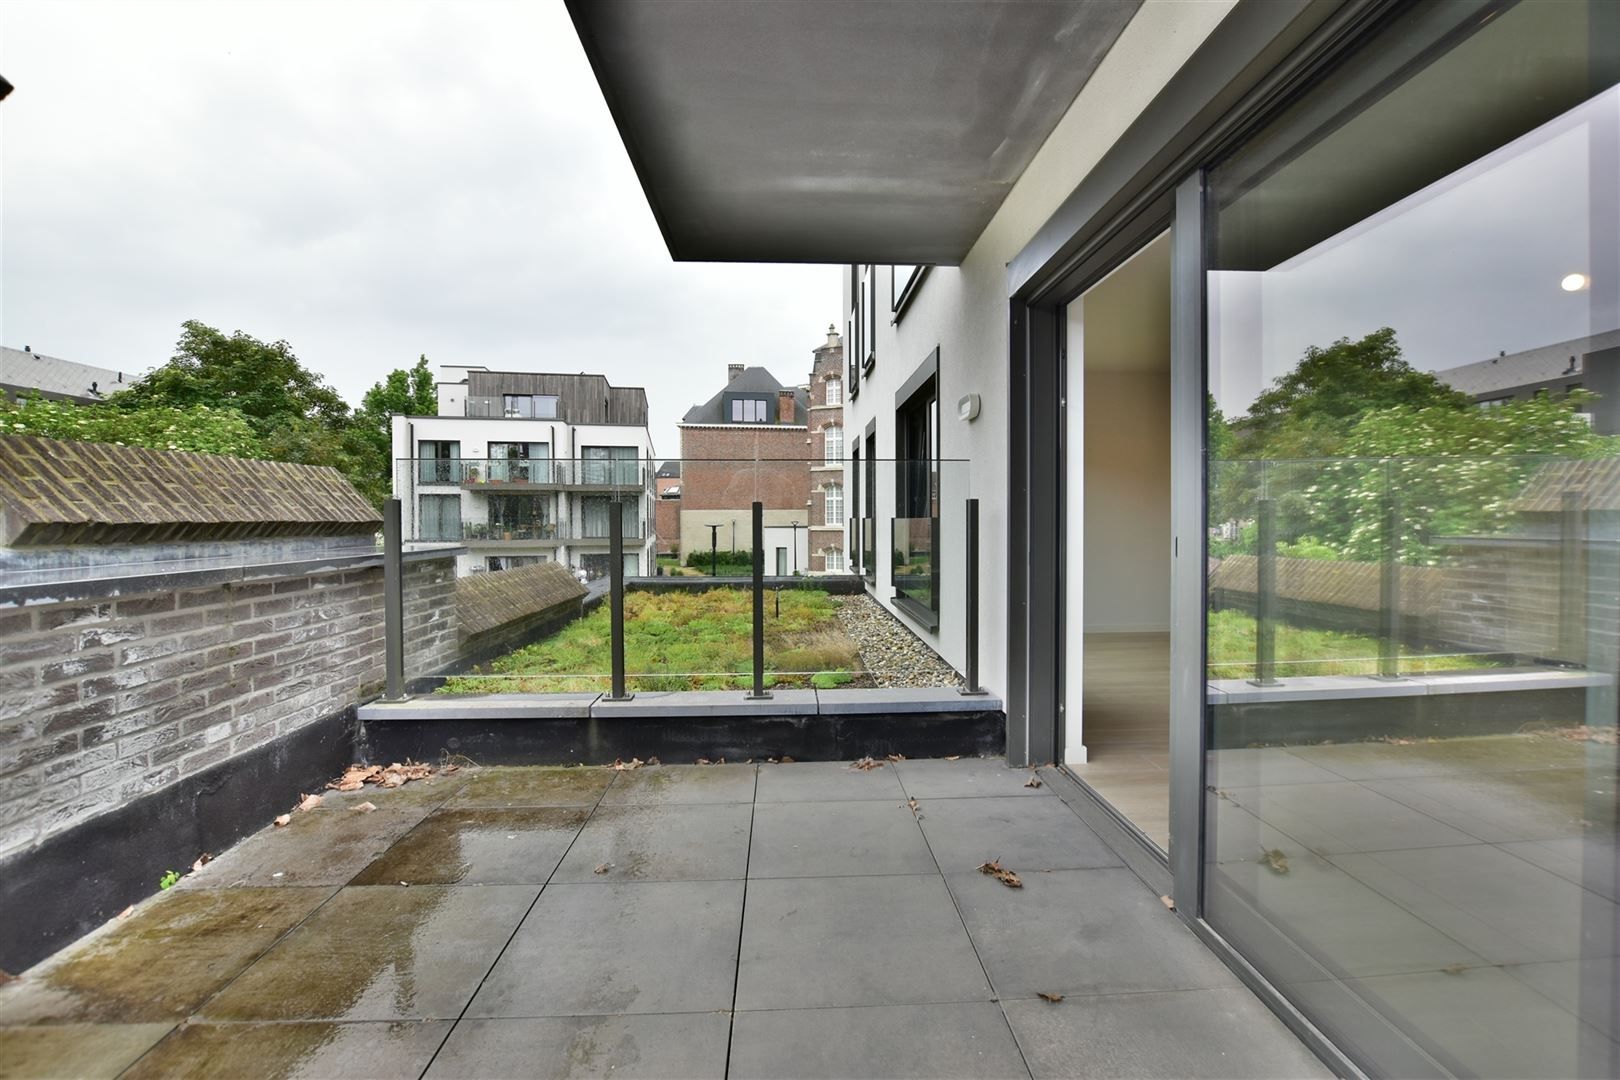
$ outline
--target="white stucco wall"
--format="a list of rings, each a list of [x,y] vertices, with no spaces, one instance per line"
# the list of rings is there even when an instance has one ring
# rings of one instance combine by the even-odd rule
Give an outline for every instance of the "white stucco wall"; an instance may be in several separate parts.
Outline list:
[[[969,461],[964,468],[947,467],[943,483],[940,629],[935,635],[918,631],[958,669],[964,663],[963,499],[980,498],[982,558],[980,644],[981,682],[1000,695],[1007,687],[1005,567],[1014,554],[1007,550],[1008,510],[1007,289],[1006,266],[1233,7],[1236,0],[1147,0],[1054,130],[960,266],[932,268],[897,326],[887,323],[890,270],[880,267],[876,368],[845,407],[850,446],[875,418],[880,460],[894,457],[894,394],[936,345],[940,350],[941,456]],[[885,520],[894,507],[894,468],[880,465],[876,484],[879,520]],[[891,605],[886,528],[880,529],[877,598]],[[983,400],[979,418],[969,424],[955,419],[957,399],[971,391]]]

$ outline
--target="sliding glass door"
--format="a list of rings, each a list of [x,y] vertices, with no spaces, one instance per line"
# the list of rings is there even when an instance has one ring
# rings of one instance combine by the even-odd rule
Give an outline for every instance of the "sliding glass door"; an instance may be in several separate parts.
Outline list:
[[[1202,915],[1334,1041],[1370,1069],[1387,1075],[1620,1076],[1616,843],[1616,675],[1620,657],[1620,34],[1613,3],[1427,3],[1402,10],[1205,174],[1207,562]]]

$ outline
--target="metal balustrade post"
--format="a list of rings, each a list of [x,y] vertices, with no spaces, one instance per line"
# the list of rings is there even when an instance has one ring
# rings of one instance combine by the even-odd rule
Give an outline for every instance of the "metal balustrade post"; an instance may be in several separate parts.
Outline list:
[[[987,692],[979,684],[979,499],[971,498],[966,500],[966,533],[964,547],[966,563],[966,586],[964,608],[965,628],[965,676],[966,686],[958,691],[965,696],[984,696]]]
[[[1254,685],[1265,687],[1277,685],[1275,674],[1276,576],[1275,502],[1268,497],[1262,497],[1257,504],[1257,544],[1258,548],[1256,592],[1256,647],[1255,678],[1249,681]]]
[[[397,497],[385,501],[383,519],[384,557],[385,673],[385,700],[396,701],[405,698],[404,659],[402,517],[402,503]]]
[[[753,542],[752,565],[753,619],[753,684],[751,692],[747,696],[749,700],[767,700],[773,696],[764,689],[764,552],[763,503],[755,500],[752,504],[752,530]]]
[[[624,630],[624,577],[622,504],[613,501],[610,505],[610,599],[612,680],[609,701],[629,701],[634,696],[626,693]]]
[[[1400,557],[1401,535],[1401,515],[1399,497],[1387,487],[1381,529],[1380,616],[1380,651],[1376,678],[1383,680],[1398,680],[1401,625],[1402,589]]]

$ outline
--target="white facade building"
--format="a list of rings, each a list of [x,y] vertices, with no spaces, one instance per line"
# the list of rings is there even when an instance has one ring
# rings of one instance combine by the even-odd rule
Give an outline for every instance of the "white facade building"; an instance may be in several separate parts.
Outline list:
[[[471,365],[441,365],[437,416],[394,416],[392,429],[393,493],[401,499],[404,536],[418,542],[458,541],[469,549],[457,562],[460,575],[503,569],[556,560],[591,578],[609,573],[611,515],[621,515],[625,574],[651,574],[654,566],[653,448],[647,425],[647,398],[642,387],[612,387],[603,376],[494,371]]]

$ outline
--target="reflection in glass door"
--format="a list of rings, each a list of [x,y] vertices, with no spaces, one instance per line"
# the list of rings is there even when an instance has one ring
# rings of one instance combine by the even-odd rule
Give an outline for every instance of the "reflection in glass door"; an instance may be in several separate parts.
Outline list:
[[[1620,100],[1612,4],[1428,4],[1410,8],[1208,173],[1208,527],[1205,917],[1337,1043],[1375,1072],[1394,1075],[1617,1076],[1616,671],[1620,663]]]

